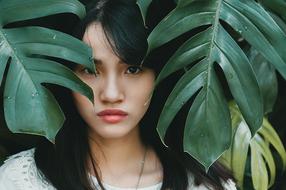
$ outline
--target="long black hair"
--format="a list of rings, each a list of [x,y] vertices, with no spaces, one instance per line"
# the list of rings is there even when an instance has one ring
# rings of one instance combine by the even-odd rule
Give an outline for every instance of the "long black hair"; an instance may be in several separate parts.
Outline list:
[[[163,168],[163,180],[162,189],[186,190],[188,186],[188,181],[190,173],[194,178],[196,185],[203,184],[218,190],[223,189],[221,182],[231,178],[231,174],[223,166],[218,163],[214,163],[207,174],[201,165],[182,150],[182,143],[177,139],[182,139],[183,127],[183,122],[187,107],[183,108],[173,122],[167,133],[166,141],[169,146],[168,149],[163,145],[156,131],[156,121],[157,121],[164,102],[171,88],[170,81],[175,81],[176,77],[180,76],[179,71],[167,81],[158,87],[155,91],[151,101],[150,106],[140,123],[140,135],[144,144],[153,148],[159,158]],[[56,137],[55,145],[46,140],[36,146],[35,157],[36,165],[45,177],[56,189],[63,190],[91,190],[95,188],[91,182],[87,162],[87,158],[92,157],[87,135],[87,126],[77,112],[75,107],[69,90],[65,89],[60,89],[57,97],[66,116],[66,122],[59,132]],[[94,0],[87,8],[87,14],[76,29],[75,36],[81,39],[87,27],[94,22],[100,23],[104,31],[110,45],[117,56],[123,61],[128,64],[135,64],[140,65],[146,53],[147,47],[147,36],[150,30],[144,26],[140,12],[135,0]],[[145,60],[147,66],[158,72],[167,58],[166,53],[163,55],[161,51],[166,51],[162,49],[159,51],[155,52]],[[97,170],[96,169],[96,162],[92,161],[94,171],[100,187],[104,189]]]

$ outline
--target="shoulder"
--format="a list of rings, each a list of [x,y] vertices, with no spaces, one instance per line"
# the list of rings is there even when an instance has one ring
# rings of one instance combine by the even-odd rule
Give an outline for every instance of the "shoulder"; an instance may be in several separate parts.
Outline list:
[[[194,183],[194,177],[193,175],[189,173],[188,178],[190,179],[188,180],[189,184],[188,190],[213,190],[213,188],[207,186],[203,184],[202,184],[198,186],[197,187]],[[237,190],[236,185],[233,180],[229,179],[226,181],[222,181],[222,185],[224,188],[224,190]]]
[[[37,189],[52,189],[49,184],[45,181],[40,172],[37,168],[35,163],[34,156],[35,149],[33,148],[16,154],[9,157],[0,168],[0,190],[21,190],[32,189],[30,190]]]

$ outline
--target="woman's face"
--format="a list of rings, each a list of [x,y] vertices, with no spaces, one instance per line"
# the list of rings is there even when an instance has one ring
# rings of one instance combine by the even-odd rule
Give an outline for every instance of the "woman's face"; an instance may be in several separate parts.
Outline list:
[[[78,111],[89,127],[91,135],[95,135],[99,138],[120,138],[132,133],[131,132],[137,129],[138,124],[145,113],[149,105],[150,99],[154,84],[155,74],[151,69],[127,64],[121,61],[114,53],[107,40],[100,24],[92,24],[87,28],[83,38],[83,41],[92,47],[96,66],[96,73],[91,73],[88,69],[78,65],[75,69],[75,73],[86,83],[92,88],[94,95],[94,105],[85,97],[78,93],[73,93],[74,100]]]

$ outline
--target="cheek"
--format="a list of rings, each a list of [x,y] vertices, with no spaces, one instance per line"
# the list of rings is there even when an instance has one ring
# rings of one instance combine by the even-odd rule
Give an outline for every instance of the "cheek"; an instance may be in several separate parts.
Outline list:
[[[142,78],[135,83],[128,85],[128,90],[130,95],[129,97],[132,101],[134,106],[137,108],[143,108],[139,110],[145,112],[147,109],[148,108],[151,96],[154,85],[154,77],[145,77],[147,78]]]
[[[153,90],[155,83],[155,77],[153,73],[151,75],[151,73],[145,77],[144,80],[141,80],[140,86],[139,90],[140,88],[140,91],[142,94],[143,95],[149,98],[149,97],[151,94]]]
[[[72,93],[73,98],[74,102],[75,105],[77,109],[81,115],[85,112],[87,112],[89,109],[86,108],[92,107],[92,103],[84,96],[78,93]]]

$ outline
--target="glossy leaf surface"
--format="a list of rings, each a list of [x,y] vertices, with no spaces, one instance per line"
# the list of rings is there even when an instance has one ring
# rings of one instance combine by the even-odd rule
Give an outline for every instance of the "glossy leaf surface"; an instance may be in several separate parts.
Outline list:
[[[262,55],[252,48],[251,48],[249,52],[249,58],[252,66],[255,72],[263,99],[264,110],[264,114],[268,114],[268,113],[272,112],[272,110],[276,101],[278,93],[278,83],[276,73],[274,68]]]
[[[163,141],[169,125],[182,106],[196,93],[198,94],[195,99],[194,103],[191,107],[185,127],[184,144],[184,150],[195,158],[204,165],[206,169],[230,146],[231,138],[231,128],[229,112],[227,106],[224,95],[221,91],[220,82],[217,78],[214,68],[216,64],[221,68],[226,79],[232,95],[240,108],[253,136],[260,127],[262,122],[263,112],[263,108],[262,99],[255,74],[249,60],[242,50],[233,39],[228,31],[226,31],[220,21],[223,20],[228,23],[236,30],[238,30],[237,20],[249,13],[242,11],[238,13],[232,9],[232,1],[186,1],[182,0],[178,2],[177,7],[164,18],[151,33],[148,39],[149,45],[149,52],[188,31],[203,26],[207,28],[192,37],[181,46],[168,61],[157,78],[156,84],[159,85],[160,82],[173,73],[179,70],[195,67],[205,67],[201,72],[204,77],[200,79],[200,83],[196,82],[197,77],[186,78],[187,72],[183,77],[185,81],[179,80],[174,89],[179,86],[182,90],[185,87],[191,89],[184,92],[185,99],[179,98],[178,93],[181,90],[174,91],[169,96],[161,114],[157,127],[162,141]],[[236,8],[243,7],[242,2],[237,2]],[[255,10],[259,11],[259,6],[253,5]],[[205,123],[197,123],[200,117]],[[205,111],[212,108],[212,113]],[[214,132],[214,128],[221,133]],[[192,134],[195,130],[196,138]],[[209,141],[205,142],[204,138],[209,139]],[[256,112],[252,112],[255,107]],[[201,138],[199,134],[204,134]],[[227,138],[221,138],[222,135]],[[253,23],[260,21],[253,21]],[[203,62],[205,66],[201,65]]]
[[[148,9],[150,5],[152,2],[152,0],[137,0],[137,3],[140,9],[144,23],[146,22],[146,18]]]
[[[85,13],[84,7],[79,1],[73,0],[51,0],[47,1],[29,0],[25,1],[15,0],[2,0],[0,3],[0,70],[0,79],[6,76],[6,83],[0,85],[4,85],[4,106],[5,118],[7,125],[12,132],[42,135],[52,141],[63,123],[65,118],[57,102],[53,96],[42,84],[49,83],[60,85],[81,93],[93,101],[93,95],[92,90],[75,75],[70,69],[51,59],[48,57],[58,58],[84,65],[92,70],[94,69],[94,63],[90,60],[91,54],[91,50],[82,42],[64,33],[46,28],[29,26],[31,27],[4,28],[5,25],[17,21],[22,21],[60,13],[73,13],[82,18]],[[3,76],[6,69],[7,73]]]

